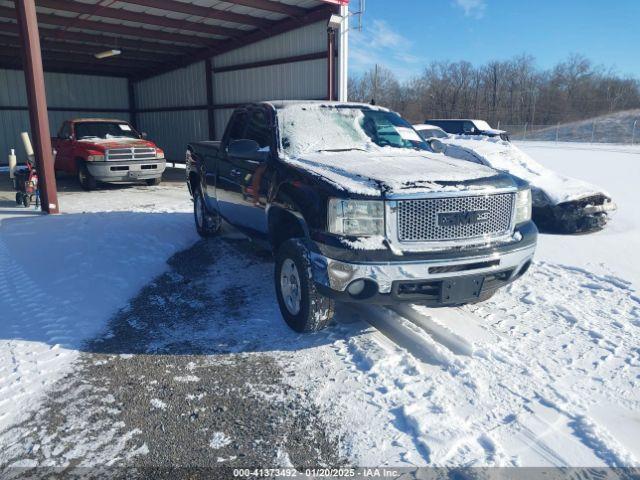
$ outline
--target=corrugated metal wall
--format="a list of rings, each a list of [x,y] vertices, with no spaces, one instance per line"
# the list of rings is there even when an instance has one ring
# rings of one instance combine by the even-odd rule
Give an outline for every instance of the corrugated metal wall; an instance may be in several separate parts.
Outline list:
[[[326,49],[326,22],[318,22],[220,55],[212,59],[214,105],[240,104],[264,100],[283,99],[317,99],[326,96],[326,60],[314,60],[216,73],[214,69],[320,52]],[[180,161],[184,158],[185,145],[190,141],[208,138],[207,110],[202,108],[207,103],[205,62],[199,62],[188,67],[139,82],[135,85],[136,107],[140,111],[137,115],[138,130],[143,131],[165,151],[168,159]],[[48,106],[69,108],[128,109],[128,92],[127,79],[55,73],[45,73]],[[0,70],[0,163],[6,163],[8,149],[14,147],[23,155],[18,133],[29,129],[27,110],[2,110],[3,106],[26,107],[27,103],[23,71]],[[62,112],[53,110],[49,114],[52,136],[56,133],[62,120],[69,118],[95,116],[129,119],[128,113],[104,112]],[[217,138],[221,137],[232,109],[216,109],[214,114]]]
[[[128,99],[127,80],[121,78],[55,73],[47,72],[45,78],[47,101],[50,108],[58,107],[87,109],[87,108],[123,110],[128,108]],[[27,101],[24,74],[21,70],[0,70],[0,164],[6,164],[9,149],[15,148],[20,158],[24,158],[24,151],[20,139],[20,132],[30,130],[28,110],[9,110],[2,107],[27,107]],[[50,133],[54,136],[63,120],[78,117],[108,117],[129,120],[129,113],[102,111],[98,112],[84,111],[62,111],[49,110]]]
[[[213,76],[214,90],[214,99],[216,104],[231,104],[280,99],[315,99],[324,98],[326,94],[326,60],[312,60],[307,61],[217,73]],[[327,43],[326,22],[319,22],[232,51],[212,59],[213,67],[225,67],[326,51]],[[233,109],[225,109],[215,111],[216,137],[220,138]]]
[[[207,104],[206,93],[206,83],[204,62],[199,62],[188,67],[142,81],[135,85],[136,104],[138,109],[159,109],[171,107],[201,106]],[[146,132],[149,139],[157,143],[165,152],[167,159],[180,161],[184,159],[185,146],[190,141],[208,138],[207,110],[185,110],[175,111],[156,111],[137,114],[137,121],[139,130]]]
[[[212,58],[214,105],[238,104],[273,99],[312,99],[323,98],[326,94],[326,60],[316,60],[216,73],[216,67],[225,67],[320,52],[326,49],[326,22],[320,22],[264,40]],[[186,144],[190,141],[208,139],[207,111],[201,108],[189,110],[189,106],[203,106],[207,104],[205,62],[199,62],[188,67],[137,83],[135,88],[137,109],[144,111],[137,115],[139,129],[148,133],[149,137],[165,150],[167,159],[179,161],[183,159]],[[214,115],[216,130],[216,138],[220,138],[233,109],[216,109]],[[183,107],[174,111],[160,111],[172,107]]]

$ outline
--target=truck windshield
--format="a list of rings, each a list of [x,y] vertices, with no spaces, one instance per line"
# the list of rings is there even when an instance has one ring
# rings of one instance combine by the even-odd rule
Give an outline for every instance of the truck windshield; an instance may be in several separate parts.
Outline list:
[[[447,138],[448,134],[441,129],[439,128],[425,128],[427,129],[422,129],[418,130],[422,137],[426,139],[439,138]]]
[[[102,139],[119,138],[140,138],[139,134],[127,123],[109,122],[81,122],[74,125],[76,140],[96,138]]]
[[[299,156],[310,152],[360,150],[367,151],[394,148],[428,150],[430,149],[409,123],[395,113],[368,107],[313,105],[291,105],[277,110],[278,121],[281,144],[284,153],[291,156]]]

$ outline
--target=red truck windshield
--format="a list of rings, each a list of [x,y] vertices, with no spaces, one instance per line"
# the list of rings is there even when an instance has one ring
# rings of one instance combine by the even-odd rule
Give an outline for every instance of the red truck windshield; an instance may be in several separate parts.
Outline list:
[[[139,134],[127,123],[109,122],[83,122],[74,124],[75,130],[75,135],[77,140],[95,138],[105,139],[114,138],[140,138]]]

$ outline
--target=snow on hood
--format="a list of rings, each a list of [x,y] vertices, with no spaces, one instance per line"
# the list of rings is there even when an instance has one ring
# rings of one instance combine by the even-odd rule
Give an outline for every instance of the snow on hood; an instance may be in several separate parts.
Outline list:
[[[415,193],[426,191],[460,190],[467,188],[463,182],[496,176],[495,170],[480,164],[472,164],[440,154],[387,147],[376,151],[366,152],[360,151],[307,153],[304,157],[285,158],[286,162],[317,174],[341,189],[365,195],[379,196],[383,190],[386,193]],[[451,185],[443,186],[438,182],[460,182],[460,185]]]
[[[480,132],[492,134],[494,135],[498,135],[506,133],[508,133],[504,130],[502,130],[490,128],[491,129],[484,129]]]
[[[107,138],[91,137],[80,139],[77,141],[79,142],[103,146],[149,146],[151,142],[143,139],[139,139],[128,137],[120,137],[108,135]]]
[[[440,139],[446,146],[445,153],[453,157],[474,162],[480,161],[494,169],[507,172],[528,182],[532,185],[534,192],[534,199],[544,203],[550,202],[554,205],[569,201],[574,201],[594,195],[603,194],[610,197],[605,191],[587,182],[558,174],[538,163],[517,147],[511,143],[497,138],[461,135],[453,135],[446,139]],[[544,195],[536,194],[536,190],[543,191]]]

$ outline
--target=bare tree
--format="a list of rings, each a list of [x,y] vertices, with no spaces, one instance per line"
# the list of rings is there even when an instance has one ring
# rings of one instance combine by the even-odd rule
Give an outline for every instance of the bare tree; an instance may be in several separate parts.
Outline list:
[[[640,107],[640,82],[632,78],[622,78],[614,72],[595,65],[584,56],[573,54],[548,71],[536,68],[534,57],[524,55],[505,61],[492,61],[476,68],[468,62],[434,62],[426,66],[422,74],[401,84],[390,69],[378,65],[363,75],[350,79],[349,89],[351,99],[366,102],[374,101],[398,111],[411,121],[422,121],[426,118],[449,117],[483,118],[494,124],[499,121],[505,124],[543,123],[544,124],[578,120],[616,111]]]

